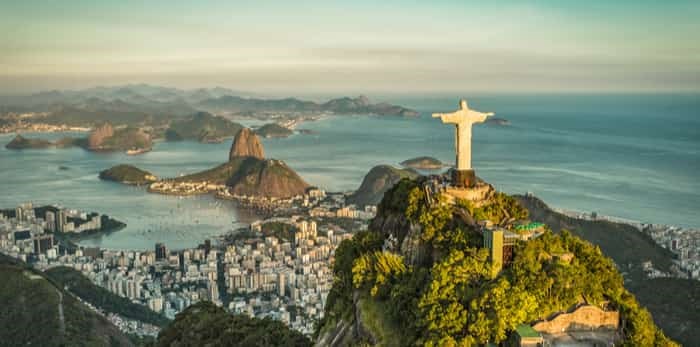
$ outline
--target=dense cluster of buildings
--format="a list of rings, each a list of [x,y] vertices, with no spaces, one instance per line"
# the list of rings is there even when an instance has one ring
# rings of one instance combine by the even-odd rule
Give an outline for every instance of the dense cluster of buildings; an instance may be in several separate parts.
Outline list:
[[[66,252],[56,257],[49,257],[40,254],[33,264],[36,268],[43,270],[60,266],[69,267],[79,271],[92,282],[119,296],[127,298],[134,303],[146,306],[170,319],[193,303],[203,300],[207,300],[221,305],[217,279],[217,251],[206,246],[171,253],[161,245],[153,251],[114,251],[91,248],[76,249],[73,253]],[[127,319],[112,313],[112,319],[127,327],[129,332],[141,335],[153,335],[158,330],[151,325]]]
[[[35,208],[30,204],[24,204],[13,210],[0,211],[0,252],[25,261],[42,270],[63,266],[78,270],[93,283],[131,301],[148,307],[153,311],[171,319],[191,304],[204,300],[223,306],[233,312],[277,319],[304,333],[311,334],[314,322],[323,317],[325,301],[333,283],[333,277],[331,269],[335,248],[344,240],[352,237],[352,232],[334,223],[340,219],[365,225],[369,216],[355,212],[354,207],[346,208],[342,194],[327,194],[321,190],[311,189],[303,196],[291,198],[289,208],[276,210],[279,215],[251,223],[244,237],[236,237],[230,242],[223,236],[221,244],[215,247],[208,241],[196,248],[174,251],[168,250],[166,244],[156,243],[153,250],[108,250],[96,248],[68,248],[58,244],[54,239],[55,235],[101,229],[104,216],[50,206]],[[93,307],[124,331],[138,335],[157,335],[157,327]],[[336,212],[326,217],[311,217],[307,211],[320,206]],[[373,213],[377,208],[370,207],[362,213]]]
[[[286,237],[265,236],[264,224],[256,223],[251,226],[252,230],[261,234],[258,238],[240,240],[226,247],[223,258],[224,274],[227,292],[233,297],[228,307],[233,311],[259,317],[270,317],[281,320],[295,329],[307,334],[312,333],[313,322],[323,317],[323,310],[327,296],[333,284],[333,276],[331,266],[335,248],[344,240],[352,237],[351,233],[338,234],[331,228],[323,227],[320,233],[316,221],[292,217],[288,222],[293,228],[286,233]]]
[[[30,202],[19,206],[12,210],[0,210],[0,247],[14,255],[26,261],[27,256],[43,254],[49,257],[57,257],[58,249],[54,239],[54,233],[82,233],[102,230],[108,227],[113,227],[120,224],[103,215],[67,209],[55,206],[48,206],[34,207]]]

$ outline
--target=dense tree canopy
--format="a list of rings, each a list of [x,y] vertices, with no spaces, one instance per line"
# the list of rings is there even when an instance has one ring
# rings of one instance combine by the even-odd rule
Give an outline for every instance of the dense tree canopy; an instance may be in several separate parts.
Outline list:
[[[192,305],[176,316],[175,321],[159,333],[157,346],[242,346],[265,346],[269,347],[280,346],[296,346],[301,347],[312,346],[311,341],[301,333],[291,329],[281,322],[267,318],[263,319],[251,318],[245,315],[231,314],[209,302],[204,301]]]
[[[674,345],[654,324],[649,314],[624,287],[624,282],[614,263],[596,247],[564,231],[556,235],[548,230],[538,238],[527,242],[519,241],[515,248],[513,263],[493,278],[487,249],[481,245],[481,236],[467,226],[456,222],[457,209],[465,210],[475,218],[503,222],[527,218],[527,211],[512,198],[502,193],[496,193],[490,204],[476,208],[460,202],[456,206],[445,203],[428,204],[422,189],[412,181],[404,180],[388,192],[381,204],[379,213],[398,213],[420,228],[421,243],[433,253],[430,266],[404,264],[402,256],[381,250],[380,233],[367,232],[358,234],[354,239],[343,242],[336,252],[334,271],[336,277],[326,310],[337,318],[352,308],[353,292],[383,303],[399,326],[406,327],[401,345],[450,346],[467,346],[504,341],[519,324],[527,324],[584,303],[620,310],[623,333],[627,345],[661,346]]]
[[[475,207],[465,200],[461,200],[458,202],[460,206],[466,208],[475,220],[489,220],[497,224],[502,224],[510,220],[523,220],[528,218],[528,210],[520,205],[515,198],[501,192],[496,192],[492,198],[490,203],[484,206],[479,207]]]
[[[353,283],[355,288],[370,287],[370,294],[374,297],[384,297],[387,293],[387,288],[402,274],[406,271],[406,267],[403,262],[403,258],[393,253],[374,251],[376,252],[363,254],[353,262],[352,272],[353,274]]]

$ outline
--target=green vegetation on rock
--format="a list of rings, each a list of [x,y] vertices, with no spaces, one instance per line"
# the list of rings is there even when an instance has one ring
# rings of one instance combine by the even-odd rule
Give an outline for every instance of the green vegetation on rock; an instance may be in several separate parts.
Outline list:
[[[447,166],[439,160],[432,157],[422,156],[423,157],[418,157],[406,160],[400,163],[402,166],[416,169],[427,170],[431,170],[440,169]]]
[[[18,134],[8,143],[4,146],[8,149],[18,150],[25,149],[40,149],[47,148],[53,145],[51,142],[43,139],[27,138],[23,136]]]
[[[302,334],[287,327],[284,323],[267,318],[263,319],[251,318],[247,316],[238,314],[230,314],[209,302],[199,302],[189,307],[176,316],[175,320],[159,333],[157,345],[164,347],[169,346],[252,346],[269,347],[278,346],[301,347],[312,346],[311,341]]]
[[[234,136],[242,129],[241,125],[219,116],[215,116],[206,112],[199,112],[187,118],[174,120],[166,131],[165,136],[167,141],[196,140],[202,142],[216,142],[221,140],[225,137],[229,137]]]
[[[25,264],[0,254],[0,308],[0,345],[8,346],[132,346],[132,342],[104,317],[96,313],[75,298],[52,280],[39,271],[32,269]]]
[[[86,144],[87,138],[83,137],[84,138],[64,137],[55,142],[54,145],[59,148],[66,148],[76,146],[82,147],[86,147]]]
[[[587,240],[600,248],[604,254],[609,255],[625,273],[625,286],[636,296],[638,301],[652,313],[655,321],[667,334],[685,345],[692,345],[700,339],[700,331],[688,327],[700,325],[700,315],[697,310],[686,309],[700,305],[700,288],[696,281],[671,278],[662,278],[648,279],[642,268],[642,262],[651,261],[654,267],[666,272],[671,271],[673,255],[670,251],[656,244],[654,240],[631,225],[601,220],[588,220],[572,218],[552,210],[541,200],[532,196],[516,196],[520,203],[527,208],[531,219],[546,223],[553,231],[570,230],[572,234]]]
[[[248,166],[259,160],[255,158],[248,158],[240,157],[210,169],[195,173],[171,179],[176,182],[204,182],[204,181],[215,184],[226,184],[233,175],[240,170],[242,166]]]
[[[502,225],[519,220],[524,220],[528,218],[528,210],[521,206],[515,198],[501,192],[496,192],[487,205],[479,207],[474,207],[466,201],[459,201],[460,205],[466,208],[475,220],[489,220],[497,224]]]
[[[416,178],[420,174],[410,169],[400,169],[387,165],[380,165],[372,168],[365,176],[359,188],[347,198],[347,202],[361,206],[368,205],[377,205],[381,200],[385,193],[403,178]]]
[[[139,150],[150,150],[152,146],[152,140],[150,135],[140,128],[130,126],[117,128],[106,122],[93,130],[88,137],[85,149],[95,151],[116,151]]]
[[[309,186],[299,175],[282,161],[271,159],[259,159],[248,157],[243,163],[240,168],[226,183],[232,193],[239,195],[274,197],[290,197],[303,194]]]
[[[126,184],[139,185],[149,184],[157,180],[155,176],[149,172],[127,164],[121,164],[99,172],[99,179],[114,181]]]
[[[55,267],[46,271],[47,276],[73,294],[78,296],[83,300],[105,311],[115,313],[127,318],[159,326],[165,326],[169,321],[168,319],[145,306],[133,303],[128,299],[117,295],[100,286],[95,285],[78,271],[72,268],[66,267]]]
[[[171,179],[175,182],[206,182],[210,184],[225,185],[229,187],[231,193],[241,195],[271,197],[288,197],[303,194],[309,186],[299,175],[282,161],[271,159],[260,159],[253,157],[234,157],[228,162],[211,169],[196,173]]]
[[[484,218],[506,220],[527,218],[527,211],[514,199],[504,194],[495,194],[489,203],[480,208],[472,208],[466,204],[429,203],[417,182],[403,179],[386,194],[379,206],[378,216],[371,225],[390,228],[390,232],[378,230],[361,233],[351,240],[345,241],[338,247],[333,268],[335,279],[326,307],[326,316],[318,331],[328,334],[327,324],[334,326],[340,321],[353,322],[357,331],[370,331],[371,336],[355,336],[355,342],[368,341],[386,343],[383,336],[392,336],[392,330],[377,332],[377,326],[401,326],[404,332],[399,345],[449,346],[465,346],[504,342],[522,324],[529,324],[584,303],[617,310],[621,314],[624,343],[631,346],[675,346],[655,325],[649,313],[624,286],[624,281],[612,260],[604,256],[599,248],[565,231],[558,234],[547,231],[537,239],[516,243],[513,263],[494,276],[480,233],[469,219]],[[387,317],[380,320],[366,314],[375,311],[367,305],[389,308]],[[399,239],[393,242],[397,245],[381,252],[381,246],[389,236]],[[402,242],[406,237],[417,242],[406,248]],[[567,260],[561,260],[560,254],[568,254]],[[405,230],[398,234],[396,226]],[[378,323],[387,320],[392,324]],[[415,254],[425,254],[422,259]],[[401,217],[409,223],[400,222]],[[465,218],[461,215],[476,215]]]
[[[352,272],[353,278],[353,284],[355,288],[370,288],[369,291],[373,297],[381,297],[385,295],[386,288],[391,286],[390,280],[396,278],[405,272],[406,270],[402,257],[392,253],[375,251],[376,252],[363,254],[353,262]]]
[[[280,138],[289,136],[293,134],[293,131],[276,123],[270,123],[266,124],[255,130],[255,133],[262,137],[267,138]]]
[[[664,271],[669,271],[672,265],[673,254],[667,249],[661,247],[649,236],[644,234],[631,225],[601,220],[596,221],[573,218],[551,210],[543,201],[535,197],[517,196],[518,202],[528,209],[530,218],[539,222],[546,223],[554,232],[565,229],[570,231],[575,235],[584,239],[600,247],[604,253],[610,256],[619,265],[635,264],[639,266],[643,261],[652,261],[655,267]],[[641,279],[642,274],[635,274],[634,280]]]
[[[115,130],[114,135],[106,139],[103,143],[103,149],[116,150],[145,149],[150,149],[152,146],[152,142],[150,136],[143,132],[141,129],[133,127],[127,127],[125,128]]]

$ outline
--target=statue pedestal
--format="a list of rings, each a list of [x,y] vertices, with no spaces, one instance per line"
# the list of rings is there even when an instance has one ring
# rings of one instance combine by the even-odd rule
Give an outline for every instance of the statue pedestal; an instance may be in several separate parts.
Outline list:
[[[443,192],[443,196],[447,197],[447,202],[454,205],[459,200],[465,200],[470,202],[473,207],[481,207],[489,203],[492,197],[495,193],[495,189],[489,184],[485,182],[481,182],[471,187],[453,187],[455,186],[447,187]]]
[[[460,188],[472,188],[476,186],[477,182],[476,176],[474,170],[454,170],[452,174],[452,186]]]

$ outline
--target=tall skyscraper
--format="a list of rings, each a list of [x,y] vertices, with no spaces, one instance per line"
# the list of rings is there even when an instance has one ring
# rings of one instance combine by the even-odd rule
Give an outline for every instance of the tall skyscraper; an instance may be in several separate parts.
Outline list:
[[[20,222],[23,221],[23,211],[22,207],[16,207],[15,212],[15,217],[19,223]]]
[[[54,212],[50,211],[46,211],[45,216],[46,227],[48,231],[53,232],[57,231],[56,230],[56,217]]]
[[[285,296],[285,286],[286,288],[285,274],[281,272],[279,273],[278,274],[278,295],[282,297]]]
[[[67,223],[67,215],[65,211],[61,209],[59,209],[55,214],[55,231],[60,232],[62,232],[61,233],[65,231],[65,226]]]
[[[157,243],[156,242],[155,247],[156,260],[163,260],[167,258],[167,250],[166,246],[162,243]]]

